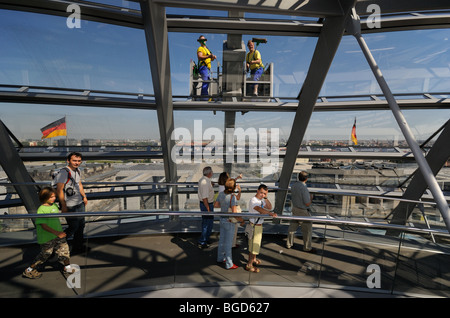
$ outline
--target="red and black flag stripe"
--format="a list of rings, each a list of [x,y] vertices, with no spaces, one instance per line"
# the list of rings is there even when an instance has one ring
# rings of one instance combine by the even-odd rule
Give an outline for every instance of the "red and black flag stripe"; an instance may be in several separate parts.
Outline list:
[[[58,136],[67,136],[66,122],[66,118],[64,117],[40,129],[43,135],[40,139],[50,138]]]

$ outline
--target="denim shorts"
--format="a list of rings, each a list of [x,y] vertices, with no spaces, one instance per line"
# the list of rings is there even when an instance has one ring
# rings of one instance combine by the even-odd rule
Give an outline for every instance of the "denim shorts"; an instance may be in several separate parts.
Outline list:
[[[264,70],[261,66],[260,68],[251,70],[252,79],[253,81],[257,81],[260,80],[261,77],[263,73],[263,69]]]

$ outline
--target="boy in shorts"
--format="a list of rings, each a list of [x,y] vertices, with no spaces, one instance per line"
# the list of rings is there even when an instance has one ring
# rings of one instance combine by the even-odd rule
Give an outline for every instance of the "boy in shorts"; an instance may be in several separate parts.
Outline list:
[[[249,253],[248,262],[245,267],[246,270],[251,272],[258,273],[259,269],[253,265],[260,265],[261,261],[256,257],[260,253],[260,249],[262,240],[263,226],[264,218],[259,218],[255,217],[248,220],[253,228],[253,233],[252,237],[249,237],[248,246]],[[249,213],[256,214],[266,214],[273,217],[277,217],[276,213],[269,211],[272,209],[272,205],[267,197],[268,193],[268,187],[262,183],[258,188],[256,195],[249,201]]]
[[[41,248],[40,252],[33,262],[23,273],[23,277],[34,279],[39,278],[43,275],[36,269],[38,265],[45,263],[54,251],[60,261],[65,265],[64,270],[65,273],[72,273],[76,270],[70,266],[70,254],[68,245],[66,239],[66,233],[63,232],[59,217],[37,218],[35,222],[36,226],[37,240]],[[50,187],[46,187],[41,190],[39,194],[39,199],[42,204],[38,209],[37,214],[59,213],[59,207],[54,203],[56,199],[56,191]]]

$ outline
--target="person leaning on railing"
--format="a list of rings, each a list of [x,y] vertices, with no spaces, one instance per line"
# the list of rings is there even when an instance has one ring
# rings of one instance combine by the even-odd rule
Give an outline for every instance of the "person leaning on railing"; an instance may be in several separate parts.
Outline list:
[[[249,239],[248,245],[249,253],[248,262],[245,268],[248,271],[258,273],[259,269],[253,266],[256,265],[260,265],[261,261],[257,257],[258,253],[259,255],[262,240],[263,226],[264,218],[258,218],[257,217],[248,219],[253,230],[251,235],[247,238]],[[262,183],[258,188],[256,195],[249,201],[249,213],[258,214],[265,214],[273,217],[277,217],[276,213],[269,211],[272,209],[272,205],[267,197],[268,191],[268,187]]]

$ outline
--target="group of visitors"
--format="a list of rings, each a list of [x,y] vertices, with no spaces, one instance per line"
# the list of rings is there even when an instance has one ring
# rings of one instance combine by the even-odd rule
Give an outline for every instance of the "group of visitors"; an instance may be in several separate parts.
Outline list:
[[[248,213],[258,215],[249,219],[247,224],[239,214],[235,216],[220,216],[220,232],[217,257],[217,262],[224,264],[226,269],[235,269],[239,267],[232,261],[232,248],[236,241],[237,225],[246,226],[245,232],[248,238],[248,259],[245,269],[251,272],[258,273],[261,260],[256,256],[260,253],[262,238],[264,218],[257,216],[266,215],[277,218],[277,213],[270,211],[274,208],[268,197],[268,186],[260,184],[255,194],[248,203]],[[219,192],[215,198],[212,178],[213,174],[212,168],[208,166],[203,169],[203,175],[198,182],[198,195],[200,203],[200,210],[208,213],[202,216],[202,232],[197,244],[201,248],[208,248],[210,243],[209,239],[212,231],[214,216],[214,208],[220,208],[221,213],[236,213],[240,212],[239,200],[241,195],[241,188],[236,182],[237,178],[230,178],[227,172],[223,172],[219,177]],[[307,172],[301,172],[298,177],[299,181],[292,186],[293,208],[292,213],[296,216],[309,216],[308,208],[311,204],[312,198],[306,186]],[[289,225],[287,241],[287,249],[293,246],[295,232],[300,224],[302,228],[305,252],[316,253],[315,249],[311,247],[312,227],[311,222],[301,222],[294,220]]]
[[[272,211],[273,207],[268,197],[268,187],[262,183],[248,203],[248,213],[255,214],[255,218],[249,218],[248,223],[238,214],[234,216],[221,216],[220,221],[220,234],[217,258],[217,263],[223,263],[227,269],[235,269],[239,267],[232,261],[232,248],[236,246],[236,238],[238,226],[246,226],[245,232],[248,238],[248,261],[244,269],[256,273],[260,271],[256,266],[261,264],[261,260],[257,256],[260,252],[262,238],[264,217],[257,217],[264,214],[276,218],[277,214]],[[58,255],[58,260],[64,264],[64,272],[71,273],[75,270],[70,265],[70,255],[87,251],[87,247],[83,246],[84,236],[85,220],[83,216],[66,217],[68,227],[63,232],[59,217],[53,217],[37,218],[35,222],[36,226],[37,240],[42,250],[30,266],[23,272],[23,276],[29,278],[38,278],[43,275],[37,269],[38,265],[42,264],[54,254]],[[44,187],[39,194],[40,205],[37,214],[55,214],[60,212],[84,212],[88,202],[81,181],[81,174],[79,167],[82,161],[82,156],[79,152],[69,153],[67,160],[68,165],[59,171],[53,182],[53,187]],[[241,187],[235,182],[243,176],[232,178],[224,171],[219,178],[219,193],[215,195],[212,179],[213,173],[212,168],[208,166],[203,169],[203,174],[198,183],[198,194],[201,212],[207,212],[202,216],[201,235],[198,241],[199,248],[207,248],[210,244],[209,240],[212,232],[214,219],[214,208],[220,208],[220,212],[230,213],[234,214],[240,212]],[[299,175],[299,181],[292,186],[293,216],[309,216],[308,208],[311,203],[312,198],[306,186],[307,173],[302,171]],[[292,247],[296,230],[301,223],[304,242],[304,251],[309,252],[315,252],[311,245],[312,226],[310,222],[301,222],[291,221],[288,229],[287,248]],[[73,236],[71,252],[67,242],[67,238]],[[54,201],[59,200],[59,207]]]

